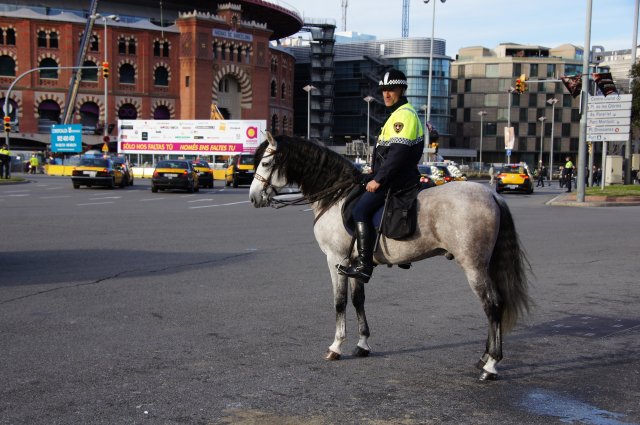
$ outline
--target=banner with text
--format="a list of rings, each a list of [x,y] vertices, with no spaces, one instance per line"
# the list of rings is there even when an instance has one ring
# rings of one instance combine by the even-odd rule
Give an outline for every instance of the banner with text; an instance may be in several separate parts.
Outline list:
[[[253,153],[265,138],[266,120],[118,120],[118,152],[130,154],[218,155],[222,154],[226,155],[238,153]]]

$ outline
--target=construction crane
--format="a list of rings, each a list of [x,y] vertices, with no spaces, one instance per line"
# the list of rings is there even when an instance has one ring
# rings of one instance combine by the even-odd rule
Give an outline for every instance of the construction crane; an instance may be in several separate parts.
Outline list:
[[[342,8],[342,31],[345,32],[347,31],[347,14],[348,0],[342,0],[341,6]]]
[[[408,38],[409,36],[409,4],[410,0],[403,0],[402,23],[402,38]]]
[[[211,108],[210,120],[223,120],[225,119],[218,107],[215,103],[212,103]]]

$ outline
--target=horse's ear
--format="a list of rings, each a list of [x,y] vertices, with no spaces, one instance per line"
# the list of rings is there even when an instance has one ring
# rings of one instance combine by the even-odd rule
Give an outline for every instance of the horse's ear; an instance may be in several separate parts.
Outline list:
[[[268,131],[266,131],[267,141],[268,139],[269,144],[273,147],[277,146],[276,145],[276,142],[273,137],[271,133]]]

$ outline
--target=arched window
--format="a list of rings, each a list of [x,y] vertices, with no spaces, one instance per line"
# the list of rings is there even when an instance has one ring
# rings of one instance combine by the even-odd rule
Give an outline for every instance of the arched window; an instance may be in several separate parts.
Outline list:
[[[118,111],[118,118],[121,119],[137,119],[137,110],[134,105],[130,103],[126,103],[121,106]]]
[[[271,122],[271,133],[274,135],[278,134],[277,130],[278,118],[276,114],[275,113],[272,117]]]
[[[40,70],[40,78],[45,79],[58,79],[58,65],[56,61],[52,58],[44,58],[39,62],[39,67],[56,68],[54,69],[44,69]]]
[[[169,75],[167,70],[164,66],[160,66],[155,69],[154,74],[154,84],[157,86],[168,86],[168,77]]]
[[[57,49],[58,47],[58,36],[57,32],[51,32],[49,35],[49,48],[53,49]]]
[[[89,45],[90,50],[95,52],[99,51],[99,39],[97,35],[93,34],[90,38],[90,47]]]
[[[98,72],[97,68],[95,69],[83,69],[82,72],[82,81],[89,81],[94,82],[98,80]],[[97,66],[95,62],[91,60],[87,60],[83,62],[83,66],[90,66],[94,67]]]
[[[222,60],[226,60],[226,48],[227,48],[225,44],[222,44],[221,46],[220,53],[221,53],[220,57]]]
[[[16,74],[15,66],[15,62],[13,58],[7,55],[2,55],[0,58],[0,76],[15,76]]]
[[[119,82],[126,84],[135,84],[135,71],[134,66],[128,63],[125,63],[120,66],[119,73]]]
[[[288,122],[286,115],[282,120],[282,133],[286,135]]]
[[[98,126],[100,114],[100,107],[94,102],[90,101],[82,104],[80,108],[80,120],[83,127],[83,131],[90,133],[94,133]]]
[[[162,56],[165,57],[169,57],[169,54],[170,46],[168,41],[165,41],[162,46]]]
[[[153,56],[155,57],[159,57],[160,55],[160,43],[159,41],[155,41],[153,45]]]
[[[126,54],[127,46],[127,45],[126,41],[124,37],[120,37],[118,40],[118,53],[122,55]]]
[[[50,99],[46,99],[40,103],[38,107],[39,123],[39,130],[41,125],[48,126],[50,129],[51,124],[56,124],[60,123],[60,117],[61,109],[57,102]]]
[[[15,45],[16,43],[16,34],[15,29],[11,28],[8,28],[6,31],[6,45]]]
[[[134,38],[130,38],[128,44],[128,54],[133,55],[137,54],[136,53],[136,43]]]
[[[277,86],[275,81],[272,81],[271,84],[271,97],[274,97],[275,99],[277,92]]]
[[[47,48],[47,35],[45,31],[39,31],[37,34],[37,47]]]
[[[153,119],[158,120],[167,120],[171,118],[171,115],[169,110],[167,106],[163,105],[158,105],[154,111],[153,115]]]
[[[285,83],[282,83],[281,88],[281,99],[285,99]]]
[[[5,35],[4,31],[0,29],[0,44],[4,45],[5,43],[5,39],[4,35]]]
[[[17,104],[13,99],[9,99],[9,103],[8,101],[9,107],[9,112],[8,116],[10,117],[11,122],[15,122],[16,121],[17,111]],[[1,98],[0,100],[0,104],[4,109],[4,103],[5,105],[6,98]]]

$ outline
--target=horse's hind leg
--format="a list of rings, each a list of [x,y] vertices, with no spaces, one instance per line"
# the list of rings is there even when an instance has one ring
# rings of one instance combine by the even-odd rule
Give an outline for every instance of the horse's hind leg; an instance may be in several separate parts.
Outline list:
[[[339,360],[342,353],[341,347],[346,338],[346,309],[348,298],[348,284],[347,277],[338,274],[335,265],[337,261],[329,256],[327,258],[332,281],[336,319],[336,327],[334,341],[326,353],[324,358],[327,360]]]
[[[371,349],[367,342],[370,335],[368,324],[366,317],[364,305],[365,303],[365,285],[360,281],[351,278],[351,292],[352,302],[357,314],[359,339],[358,343],[353,353],[354,356],[361,357],[367,357],[370,353]]]
[[[477,366],[481,371],[479,380],[497,380],[498,372],[495,365],[503,358],[502,349],[502,335],[501,324],[503,307],[501,298],[495,289],[494,285],[485,268],[473,270],[465,270],[466,275],[473,290],[480,299],[489,324],[485,351]]]

